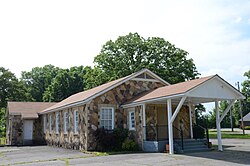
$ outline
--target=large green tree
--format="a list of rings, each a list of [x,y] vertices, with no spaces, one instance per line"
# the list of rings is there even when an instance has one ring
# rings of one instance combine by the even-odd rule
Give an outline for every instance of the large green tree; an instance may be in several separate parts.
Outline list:
[[[86,73],[86,72],[83,66],[78,66],[80,67],[71,67],[70,69],[66,69],[60,70],[52,81],[50,85],[46,88],[46,90],[43,95],[43,101],[53,101],[57,102],[62,100],[70,96],[71,95],[84,90],[85,86],[84,76]]]
[[[7,105],[7,101],[26,101],[31,100],[31,97],[27,91],[27,90],[24,85],[23,82],[19,81],[14,74],[7,69],[0,67],[0,138],[2,134],[3,135],[4,135],[5,129],[5,113]]]
[[[172,44],[162,38],[157,37],[153,37],[146,39],[142,37],[136,33],[130,33],[127,35],[118,37],[118,39],[114,41],[110,40],[102,47],[100,54],[95,57],[94,62],[98,68],[100,68],[106,74],[113,79],[116,79],[130,74],[138,71],[144,68],[147,68],[152,71],[158,75],[162,78],[170,83],[176,83],[195,78],[198,74],[196,67],[192,59],[187,59],[188,52],[176,47]]]
[[[50,85],[52,81],[56,76],[61,69],[52,65],[46,65],[42,67],[35,67],[31,69],[33,70],[26,72],[27,71],[22,72],[22,76],[21,80],[26,83],[25,84],[28,89],[29,92],[35,101],[43,101],[43,94],[46,89]]]
[[[245,71],[244,75],[246,78],[246,79],[242,84],[242,92],[245,96],[247,98],[243,100],[242,104],[243,116],[250,112],[250,70],[246,72]]]

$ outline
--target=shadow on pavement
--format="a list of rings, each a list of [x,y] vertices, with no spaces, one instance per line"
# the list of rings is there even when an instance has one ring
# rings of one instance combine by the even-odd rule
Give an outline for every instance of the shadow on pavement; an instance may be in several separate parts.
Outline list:
[[[244,151],[227,149],[235,146],[223,146],[224,150],[223,152],[220,152],[216,150],[218,149],[207,152],[200,152],[183,154],[183,155],[188,156],[203,158],[215,160],[227,161],[228,162],[235,163],[239,164],[250,165],[250,158],[249,160],[250,154],[250,148],[249,151]]]

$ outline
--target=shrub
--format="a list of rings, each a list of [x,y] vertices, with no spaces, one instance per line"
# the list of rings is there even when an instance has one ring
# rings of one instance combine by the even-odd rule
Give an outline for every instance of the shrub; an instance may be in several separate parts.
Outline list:
[[[128,138],[126,138],[122,144],[122,150],[127,151],[137,151],[139,149],[137,143],[136,145],[135,141],[131,140]]]
[[[96,150],[101,151],[118,151],[122,150],[122,144],[124,141],[128,136],[128,130],[126,129],[117,128],[112,131],[109,131],[102,128],[96,130],[95,134],[97,145]]]
[[[97,142],[96,150],[99,151],[108,151],[112,150],[112,149],[114,145],[115,139],[113,133],[106,130],[102,128],[95,130],[96,144]]]
[[[244,129],[246,130],[250,130],[250,126],[245,126]]]

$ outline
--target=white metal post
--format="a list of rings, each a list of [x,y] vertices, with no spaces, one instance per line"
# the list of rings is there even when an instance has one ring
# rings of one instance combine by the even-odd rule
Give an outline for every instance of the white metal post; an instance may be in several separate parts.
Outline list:
[[[168,124],[169,140],[169,154],[174,154],[174,150],[173,139],[173,128],[171,120],[172,116],[172,106],[171,99],[169,99],[167,100],[168,116]]]
[[[215,101],[216,116],[216,121],[217,133],[218,147],[218,151],[223,151],[222,147],[221,132],[220,119],[220,115],[218,101]]]
[[[143,141],[146,140],[146,117],[145,108],[145,104],[142,105],[143,121]]]
[[[192,111],[193,113],[192,109],[192,105],[193,104],[189,103],[189,115],[190,129],[190,138],[193,139],[193,130],[192,117]]]

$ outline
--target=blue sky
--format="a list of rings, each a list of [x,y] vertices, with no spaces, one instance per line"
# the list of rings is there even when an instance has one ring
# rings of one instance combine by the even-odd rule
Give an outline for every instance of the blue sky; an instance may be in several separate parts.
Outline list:
[[[233,85],[238,81],[242,82],[245,78],[243,76],[244,72],[250,70],[250,1],[238,0],[239,1],[221,0],[205,0],[201,1],[195,0],[178,0],[174,1],[162,0],[154,0],[150,1],[146,0],[118,0],[65,1],[63,0],[57,1],[53,0],[35,1],[31,0],[15,1],[8,1],[0,1],[0,66],[8,68],[20,78],[21,71],[31,70],[32,67],[50,64],[64,68],[80,65],[89,65],[93,66],[93,59],[99,52],[103,44],[110,39],[114,40],[119,36],[128,34],[130,32],[137,32],[144,37],[162,37],[166,40],[189,52],[188,58],[192,58],[202,76],[218,74]]]

